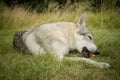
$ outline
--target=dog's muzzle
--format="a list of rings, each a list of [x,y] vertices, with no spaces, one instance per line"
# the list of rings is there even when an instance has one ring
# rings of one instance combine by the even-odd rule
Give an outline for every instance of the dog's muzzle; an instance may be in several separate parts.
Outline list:
[[[83,56],[85,56],[87,58],[100,54],[99,50],[94,51],[96,52],[91,52],[85,47],[83,47],[82,52]]]

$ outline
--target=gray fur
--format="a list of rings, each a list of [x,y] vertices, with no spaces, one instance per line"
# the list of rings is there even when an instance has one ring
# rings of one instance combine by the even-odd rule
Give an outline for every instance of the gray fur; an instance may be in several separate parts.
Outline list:
[[[30,52],[24,43],[23,39],[22,38],[23,35],[27,32],[29,32],[27,30],[23,30],[23,31],[16,32],[16,34],[14,36],[13,40],[13,44],[14,48],[15,48],[25,53],[30,53]]]

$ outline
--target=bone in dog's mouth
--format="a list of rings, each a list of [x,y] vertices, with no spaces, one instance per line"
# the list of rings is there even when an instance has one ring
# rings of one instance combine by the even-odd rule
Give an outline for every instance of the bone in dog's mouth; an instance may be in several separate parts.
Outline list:
[[[85,47],[83,47],[82,52],[83,56],[87,58],[94,56],[96,56]]]

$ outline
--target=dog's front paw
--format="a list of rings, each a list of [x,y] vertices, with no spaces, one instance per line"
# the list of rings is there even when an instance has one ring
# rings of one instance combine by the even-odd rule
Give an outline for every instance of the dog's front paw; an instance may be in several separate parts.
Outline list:
[[[110,64],[102,62],[101,63],[100,62],[98,66],[101,68],[109,68],[110,66]]]

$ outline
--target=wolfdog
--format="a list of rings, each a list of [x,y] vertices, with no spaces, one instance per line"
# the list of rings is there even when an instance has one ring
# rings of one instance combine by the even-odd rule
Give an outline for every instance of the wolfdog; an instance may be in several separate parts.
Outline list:
[[[111,66],[107,63],[100,62],[94,61],[90,59],[86,58],[74,57],[64,57],[64,55],[69,53],[70,50],[77,50],[86,57],[91,57],[96,55],[100,53],[93,41],[93,37],[91,33],[86,26],[86,15],[84,14],[82,14],[79,19],[78,18],[77,24],[75,24],[71,22],[60,22],[44,24],[37,27],[32,30],[27,30],[21,31],[16,33],[14,37],[13,42],[14,47],[26,53],[31,53],[35,55],[46,53],[51,53],[55,55],[60,60],[62,60],[64,58],[70,60],[86,61],[87,62],[92,64],[104,68],[102,67],[107,67]]]

